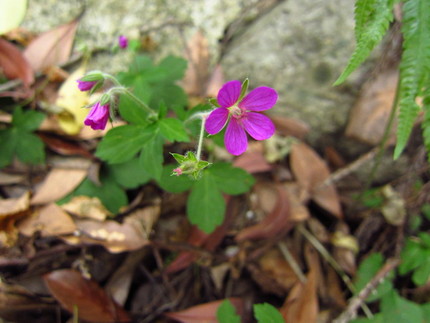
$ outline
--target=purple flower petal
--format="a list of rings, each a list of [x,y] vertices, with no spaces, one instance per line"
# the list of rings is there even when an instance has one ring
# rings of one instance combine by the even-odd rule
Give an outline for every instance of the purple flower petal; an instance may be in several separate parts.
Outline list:
[[[77,80],[78,85],[78,89],[81,91],[88,91],[90,90],[96,85],[97,81],[85,81]]]
[[[230,122],[227,127],[224,139],[225,146],[228,152],[236,156],[241,154],[246,151],[248,144],[247,136],[245,131],[236,119],[232,118]]]
[[[217,100],[221,107],[227,108],[232,106],[236,103],[239,98],[241,91],[241,84],[239,81],[235,80],[234,81],[230,81],[224,84],[218,93],[217,98]]]
[[[266,116],[262,114],[258,113],[248,112],[246,116],[242,120],[245,129],[249,134],[250,136],[256,140],[264,140],[269,138],[273,135],[275,131],[275,127],[272,121]]]
[[[89,126],[94,130],[104,130],[106,126],[107,122],[109,118],[109,105],[107,104],[102,106],[98,101],[91,109],[84,122],[84,124]]]
[[[205,123],[205,128],[208,133],[212,135],[216,134],[221,131],[224,127],[227,121],[229,114],[229,113],[228,109],[224,108],[218,108],[211,112]]]
[[[128,41],[127,37],[126,37],[122,35],[120,35],[118,39],[118,43],[120,48],[124,49],[128,47]]]
[[[238,106],[247,110],[256,111],[262,111],[267,110],[273,107],[276,102],[278,97],[277,92],[273,89],[269,87],[258,87],[250,92],[239,102]]]

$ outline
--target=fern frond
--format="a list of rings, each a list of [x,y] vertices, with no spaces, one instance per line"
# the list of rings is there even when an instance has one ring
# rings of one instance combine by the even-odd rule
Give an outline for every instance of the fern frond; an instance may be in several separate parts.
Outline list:
[[[359,11],[358,32],[356,29],[356,35],[359,35],[357,42],[356,48],[350,59],[346,68],[335,82],[334,85],[338,85],[345,81],[345,80],[369,55],[375,46],[381,41],[387,30],[389,25],[393,18],[393,0],[375,0],[373,4],[373,10],[369,10],[365,8],[360,7]]]
[[[404,39],[403,46],[403,53],[400,65],[400,88],[399,97],[400,97],[398,125],[397,130],[397,142],[394,153],[394,159],[398,158],[406,145],[410,135],[416,117],[420,109],[416,102],[416,97],[421,94],[426,80],[429,76],[430,64],[430,0],[406,0],[403,6],[403,20],[402,31]]]
[[[424,94],[423,104],[424,114],[424,119],[421,126],[422,128],[422,133],[424,141],[424,144],[426,148],[427,152],[427,159],[430,163],[430,84],[428,84],[428,86]]]
[[[358,42],[368,22],[372,20],[372,16],[375,12],[376,8],[375,3],[376,5],[376,0],[357,0],[355,4],[354,16],[355,26],[355,32],[356,42]]]

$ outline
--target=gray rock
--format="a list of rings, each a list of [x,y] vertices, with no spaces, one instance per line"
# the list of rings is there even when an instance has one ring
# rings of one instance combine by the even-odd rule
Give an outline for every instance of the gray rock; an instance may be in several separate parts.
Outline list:
[[[344,127],[354,97],[343,88],[331,86],[345,66],[355,46],[353,13],[354,7],[354,0],[289,0],[281,3],[253,24],[230,44],[221,62],[228,79],[242,79],[249,76],[251,86],[267,85],[276,89],[280,95],[278,103],[273,112],[302,120],[310,125],[311,129],[308,140],[314,145],[318,144],[321,136],[337,132]],[[352,77],[349,82],[355,82]]]

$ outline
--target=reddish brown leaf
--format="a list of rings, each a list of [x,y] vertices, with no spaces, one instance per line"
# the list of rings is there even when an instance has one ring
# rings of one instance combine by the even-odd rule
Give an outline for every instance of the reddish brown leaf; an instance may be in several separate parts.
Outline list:
[[[265,217],[262,221],[255,225],[246,228],[240,231],[235,238],[238,242],[249,239],[266,239],[275,237],[291,229],[292,225],[290,217],[290,206],[288,201],[287,192],[280,186],[278,185],[273,188],[273,195],[276,196],[276,202],[272,210]],[[268,199],[261,199],[262,202]]]
[[[80,155],[80,156],[92,159],[94,158],[92,154],[87,150],[83,148],[78,144],[73,142],[66,141],[60,138],[43,134],[39,134],[39,136],[48,147],[52,150],[59,154],[66,155]]]
[[[59,26],[52,30],[43,33],[33,40],[25,50],[24,55],[29,62],[34,71],[43,71],[49,67],[65,63],[69,59],[74,39],[75,34],[78,24],[78,20],[76,19],[66,24]]]
[[[376,78],[365,85],[355,105],[352,110],[346,130],[346,135],[372,145],[378,144],[382,138],[384,132],[388,121],[394,99],[398,81],[398,71],[397,70],[388,70],[379,74]],[[395,127],[392,127],[392,134],[395,134]]]
[[[170,318],[178,321],[184,323],[218,323],[216,316],[217,311],[223,300],[220,300],[199,305],[177,312],[166,313],[165,315]],[[229,298],[230,301],[236,309],[237,314],[240,316],[242,315],[244,305],[242,299],[236,298]]]
[[[249,146],[248,150],[243,154],[235,159],[233,164],[235,167],[239,167],[244,169],[250,173],[255,173],[269,171],[273,168],[271,164],[269,164],[264,155],[264,148],[261,142],[252,142]]]
[[[8,79],[21,79],[24,85],[29,86],[34,82],[34,78],[33,71],[30,65],[27,60],[18,48],[4,39],[0,38],[0,68]]]
[[[308,134],[309,130],[309,126],[303,122],[298,120],[281,116],[271,116],[271,118],[274,123],[276,127],[277,132],[285,137],[289,136],[293,136],[297,138],[302,139]]]
[[[190,40],[187,46],[185,54],[188,61],[189,61],[188,65],[183,82],[183,87],[186,92],[192,95],[204,96],[206,82],[208,78],[209,60],[209,56],[208,43],[206,39],[201,31],[197,31],[194,35]]]
[[[107,295],[103,289],[96,283],[90,280],[85,279],[78,271],[69,269],[63,269],[54,271],[44,275],[43,278],[46,285],[52,294],[64,308],[70,312],[74,312],[75,307],[77,307],[77,312],[80,319],[92,322],[129,322],[130,319],[127,313]]]
[[[308,264],[309,271],[306,277],[307,278],[306,283],[297,282],[289,294],[284,304],[280,310],[286,322],[303,323],[310,323],[317,322],[318,310],[318,304],[317,291],[318,277],[320,269],[318,257],[314,250],[306,247],[305,252]]]
[[[308,192],[313,200],[320,206],[338,218],[342,218],[342,213],[338,193],[333,185],[322,185],[325,180],[330,176],[330,172],[325,162],[310,147],[303,143],[298,143],[293,145],[291,152],[290,162],[292,171],[300,186]]]

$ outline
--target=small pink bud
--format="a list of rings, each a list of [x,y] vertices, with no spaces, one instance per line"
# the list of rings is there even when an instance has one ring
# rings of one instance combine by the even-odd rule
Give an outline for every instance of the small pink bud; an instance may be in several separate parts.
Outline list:
[[[179,168],[173,169],[173,173],[177,176],[183,175],[182,174],[183,172],[181,168],[177,167]]]

